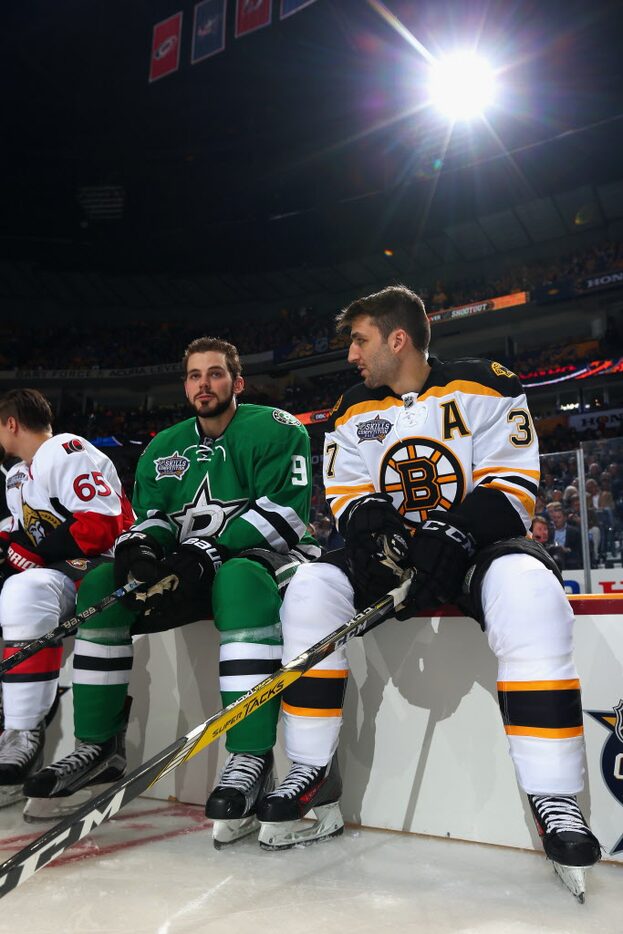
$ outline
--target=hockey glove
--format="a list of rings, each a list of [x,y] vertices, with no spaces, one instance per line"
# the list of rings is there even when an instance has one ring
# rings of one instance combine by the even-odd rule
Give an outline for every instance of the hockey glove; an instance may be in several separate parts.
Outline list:
[[[5,565],[11,572],[16,573],[45,566],[45,560],[41,556],[37,554],[25,533],[21,529],[10,534],[3,542],[3,553],[5,550]]]
[[[410,536],[401,517],[395,508],[388,494],[376,493],[356,501],[341,525],[345,530],[345,554],[355,592],[355,604],[357,608],[366,606],[395,586],[401,570],[409,565],[409,554]]]
[[[451,523],[452,515],[444,512],[431,512],[430,517],[416,532],[410,544],[409,560],[415,572],[404,609],[396,613],[397,619],[406,619],[422,610],[431,609],[454,601],[459,594],[467,571],[475,552],[475,542],[470,533],[462,531]]]
[[[162,576],[160,563],[163,553],[161,546],[156,540],[146,533],[131,530],[122,534],[116,541],[114,560],[114,576],[116,587],[122,587],[131,580],[141,581],[149,585],[154,583]]]
[[[209,595],[214,578],[225,557],[224,550],[215,543],[212,538],[187,538],[178,549],[158,564],[158,579],[173,576],[173,582],[163,586],[159,583],[154,584],[145,594],[137,594],[137,599],[145,604],[144,615],[170,613],[177,608]]]

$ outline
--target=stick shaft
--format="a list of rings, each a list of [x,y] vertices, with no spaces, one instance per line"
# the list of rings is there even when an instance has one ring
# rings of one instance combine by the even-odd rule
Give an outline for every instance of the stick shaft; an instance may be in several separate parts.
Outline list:
[[[42,649],[70,634],[82,623],[120,601],[125,596],[132,593],[144,585],[142,582],[132,581],[114,591],[97,603],[78,614],[60,623],[53,629],[36,639],[30,642],[8,658],[0,662],[0,676],[13,668]]]
[[[0,865],[0,898],[13,889],[98,826],[118,813],[120,809],[156,783],[161,778],[192,757],[281,692],[316,664],[356,636],[362,635],[375,624],[389,617],[405,599],[411,579],[407,578],[402,584],[295,658],[241,697],[209,718],[186,735],[181,737],[138,768],[84,805]]]

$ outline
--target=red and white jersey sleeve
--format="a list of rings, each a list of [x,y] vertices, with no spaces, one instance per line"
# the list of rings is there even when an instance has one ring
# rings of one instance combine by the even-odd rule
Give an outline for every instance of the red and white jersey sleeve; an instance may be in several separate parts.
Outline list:
[[[6,483],[7,501],[13,520],[11,532],[21,529],[34,549],[48,564],[69,558],[112,555],[114,542],[120,533],[131,525],[134,515],[113,463],[87,440],[73,434],[60,434],[52,437],[41,445],[29,466],[23,463],[14,466],[9,472]]]
[[[525,534],[532,519],[540,475],[537,439],[522,387],[514,374],[498,363],[481,360],[464,360],[446,363],[431,358],[431,373],[421,391],[397,396],[387,387],[371,390],[360,384],[342,396],[332,413],[325,442],[324,473],[327,500],[338,522],[356,499],[376,490],[388,494],[407,525],[416,528],[434,510],[450,510],[463,527],[470,530],[480,545],[501,538]]]

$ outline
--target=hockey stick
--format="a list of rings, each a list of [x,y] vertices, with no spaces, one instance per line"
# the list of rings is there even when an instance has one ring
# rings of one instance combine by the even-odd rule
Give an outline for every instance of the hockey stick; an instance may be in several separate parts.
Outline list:
[[[243,696],[218,712],[187,734],[181,737],[138,768],[95,797],[0,865],[0,897],[5,895],[66,850],[69,846],[83,838],[99,825],[117,814],[119,810],[181,764],[187,761],[235,725],[280,693],[312,667],[356,636],[362,635],[375,624],[389,617],[402,603],[406,596],[411,578],[410,572],[400,585],[262,681]]]
[[[75,616],[63,621],[59,625],[42,636],[30,642],[8,658],[0,662],[0,677],[6,672],[10,670],[40,650],[69,635],[82,623],[116,603],[139,588],[146,585],[142,582],[132,580],[98,602]],[[171,574],[158,583],[162,584],[169,583],[172,578]]]

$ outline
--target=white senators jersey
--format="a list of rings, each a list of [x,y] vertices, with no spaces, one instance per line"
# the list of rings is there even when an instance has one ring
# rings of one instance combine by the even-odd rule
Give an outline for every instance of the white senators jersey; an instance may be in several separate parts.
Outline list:
[[[23,460],[12,467],[6,476],[6,501],[11,514],[11,524],[7,531],[10,536],[20,534],[25,545],[40,556],[48,564],[65,559],[101,555],[112,555],[115,538],[132,523],[134,515],[113,463],[86,439],[70,434],[58,434],[44,442],[36,452],[29,467]]]
[[[521,384],[515,375],[499,363],[470,359],[446,363],[430,357],[431,372],[420,392],[396,396],[390,388],[368,389],[362,383],[343,394],[333,410],[325,440],[324,473],[327,500],[338,522],[357,498],[376,491],[390,494],[395,507],[413,529],[426,520],[432,510],[452,511],[463,529],[472,533],[479,546],[501,538],[525,534],[532,520],[540,475],[537,438]]]

